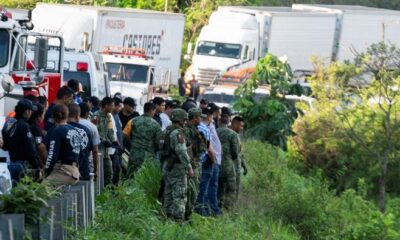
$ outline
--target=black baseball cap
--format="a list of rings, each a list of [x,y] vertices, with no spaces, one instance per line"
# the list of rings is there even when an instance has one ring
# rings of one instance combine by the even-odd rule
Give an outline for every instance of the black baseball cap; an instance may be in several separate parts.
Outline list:
[[[136,107],[136,104],[134,99],[130,97],[126,97],[123,102],[124,105],[127,105],[132,107]]]
[[[232,116],[233,115],[232,110],[228,107],[222,107],[221,111],[221,115],[225,115]]]
[[[216,112],[220,110],[220,107],[218,106],[214,103],[209,103],[208,106],[209,107],[211,108],[212,113]]]
[[[22,99],[17,103],[17,107],[21,108],[23,110],[27,110],[38,111],[37,106],[34,105],[30,100],[26,99]]]
[[[207,115],[212,115],[213,113],[212,109],[209,105],[208,107],[202,109],[202,114]]]

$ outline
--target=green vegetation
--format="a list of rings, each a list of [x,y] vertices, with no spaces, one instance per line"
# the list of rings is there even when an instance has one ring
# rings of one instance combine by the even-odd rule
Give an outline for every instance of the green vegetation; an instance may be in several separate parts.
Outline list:
[[[25,216],[25,221],[29,223],[36,223],[39,219],[39,212],[42,207],[47,205],[46,201],[57,195],[57,191],[53,189],[49,186],[47,184],[43,184],[36,182],[29,178],[25,176],[17,186],[12,188],[10,194],[0,195],[0,214],[9,214],[7,213],[24,214]]]
[[[293,135],[292,126],[297,117],[302,113],[295,105],[296,104],[285,99],[285,94],[289,93],[291,86],[291,81],[293,76],[290,67],[286,62],[282,61],[273,55],[268,54],[265,58],[260,59],[256,67],[256,72],[241,86],[237,89],[235,93],[238,97],[239,101],[235,104],[235,108],[246,120],[246,135],[250,137],[254,137],[258,139],[266,141],[283,149],[287,149],[287,138]],[[255,91],[264,85],[268,85],[269,94],[258,100],[255,95]]]
[[[77,239],[236,239],[399,239],[400,235],[399,225],[400,207],[400,198],[390,199],[386,213],[381,213],[374,204],[366,200],[364,186],[361,181],[358,190],[347,190],[339,196],[330,190],[327,183],[320,174],[312,177],[301,176],[298,171],[291,167],[293,159],[290,153],[284,152],[278,148],[258,141],[245,141],[244,146],[244,154],[250,169],[248,176],[244,178],[241,197],[237,209],[218,218],[205,218],[195,214],[192,223],[181,226],[165,218],[162,213],[161,206],[155,199],[157,193],[160,176],[159,166],[147,162],[134,180],[129,180],[113,191],[107,191],[98,198],[97,217],[93,228],[77,234]]]

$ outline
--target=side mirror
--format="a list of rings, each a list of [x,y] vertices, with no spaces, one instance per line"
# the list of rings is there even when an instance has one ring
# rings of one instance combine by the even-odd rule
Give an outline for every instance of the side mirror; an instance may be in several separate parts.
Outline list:
[[[35,42],[35,47],[34,60],[37,68],[42,69],[46,69],[47,65],[48,49],[48,43],[47,39],[41,38],[37,38]]]
[[[15,87],[15,83],[11,76],[5,74],[1,74],[0,76],[1,80],[1,85],[5,92],[7,93],[11,92],[14,88]]]

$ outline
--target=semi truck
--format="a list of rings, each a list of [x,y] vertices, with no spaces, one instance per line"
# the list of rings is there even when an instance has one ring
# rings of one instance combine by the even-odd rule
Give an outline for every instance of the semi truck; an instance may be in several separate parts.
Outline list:
[[[254,67],[259,59],[270,53],[280,56],[286,56],[293,69],[307,69],[312,68],[312,63],[308,60],[310,56],[318,54],[329,61],[333,51],[336,20],[335,14],[331,14],[323,12],[299,11],[294,11],[289,7],[220,7],[211,15],[208,25],[203,27],[197,40],[191,61],[191,65],[186,73],[185,77],[189,80],[193,74],[201,85],[209,85],[216,76],[228,70],[237,68]]]
[[[121,8],[84,6],[75,5],[38,3],[33,12],[33,22],[35,26],[35,31],[46,33],[57,33],[62,35],[65,40],[65,47],[102,54],[110,80],[111,93],[122,90],[122,95],[133,97],[140,103],[147,101],[151,96],[151,85],[165,86],[176,83],[179,76],[180,61],[184,27],[184,14],[178,14],[144,10]],[[132,72],[132,78],[124,78],[126,72]]]
[[[259,59],[269,53],[279,56],[285,56],[293,71],[314,71],[310,58],[314,56],[328,64],[333,61],[353,59],[356,52],[363,52],[371,43],[378,42],[384,39],[399,46],[400,37],[400,13],[396,11],[356,6],[318,5],[295,4],[291,7],[220,7],[211,15],[208,25],[203,27],[197,40],[193,54],[189,46],[185,59],[191,59],[191,65],[184,76],[186,81],[192,80],[193,76],[201,85],[208,85],[214,80],[216,76],[233,69],[240,68],[254,67]],[[385,24],[385,32],[383,33],[383,24]]]

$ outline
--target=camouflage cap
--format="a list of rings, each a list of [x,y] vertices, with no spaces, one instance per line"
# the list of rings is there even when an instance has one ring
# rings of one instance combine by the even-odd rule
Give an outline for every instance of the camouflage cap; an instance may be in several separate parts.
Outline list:
[[[177,108],[175,110],[174,108],[171,114],[171,118],[170,116],[171,121],[174,121],[183,122],[188,119],[188,114],[183,109]]]
[[[189,113],[189,117],[192,117],[190,116],[194,117],[198,116],[202,117],[206,117],[208,115],[203,114],[201,109],[197,108],[193,108],[191,109],[190,109],[188,113]]]

